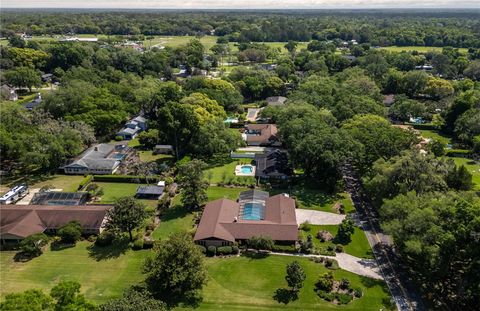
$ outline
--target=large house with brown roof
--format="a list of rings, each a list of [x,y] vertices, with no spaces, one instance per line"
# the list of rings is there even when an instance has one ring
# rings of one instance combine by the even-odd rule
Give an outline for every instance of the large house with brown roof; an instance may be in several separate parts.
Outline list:
[[[281,144],[278,139],[277,134],[278,130],[275,124],[249,124],[245,126],[245,130],[243,134],[243,137],[246,142],[248,146],[280,146]]]
[[[285,194],[281,194],[270,197],[267,191],[250,190],[241,193],[238,202],[227,199],[220,199],[207,203],[195,235],[194,240],[197,244],[207,246],[223,246],[230,245],[236,242],[242,243],[254,236],[270,236],[275,242],[285,244],[294,244],[298,238],[298,226],[295,211],[295,201]]]
[[[69,206],[53,205],[49,206],[43,205],[8,205],[4,206],[0,206],[0,236],[1,244],[9,242],[18,242],[28,236],[33,234],[45,232],[48,233],[55,233],[57,229],[71,221],[78,221],[82,227],[82,233],[86,235],[97,234],[101,233],[107,221],[107,211],[113,206],[107,205],[91,205]]]

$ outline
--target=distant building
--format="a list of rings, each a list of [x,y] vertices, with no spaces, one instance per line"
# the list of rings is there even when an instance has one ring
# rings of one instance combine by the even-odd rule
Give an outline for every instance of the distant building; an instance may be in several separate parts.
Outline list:
[[[430,65],[423,65],[419,66],[415,66],[415,69],[418,70],[430,71],[434,69],[434,67]]]
[[[272,96],[274,97],[269,97],[266,99],[268,106],[284,106],[286,101],[287,101],[287,98],[282,96]]]
[[[107,144],[103,143],[90,148],[86,151],[76,160],[64,167],[64,172],[67,174],[76,174],[80,175],[89,174],[112,174],[116,172],[121,163],[128,155],[130,151],[129,147],[122,145],[117,145]]]
[[[231,245],[236,242],[242,244],[254,236],[268,236],[277,243],[284,244],[295,244],[298,238],[298,226],[295,211],[295,201],[291,198],[284,194],[281,194],[270,197],[267,191],[250,190],[241,193],[238,202],[227,199],[221,199],[209,202],[205,206],[201,219],[194,237],[194,241],[198,244],[206,246],[220,246]]]
[[[275,124],[249,124],[245,126],[245,132],[241,135],[246,142],[248,146],[280,146],[281,144],[278,139],[277,134],[278,130]]]
[[[138,186],[135,197],[139,199],[147,199],[158,200],[163,194],[165,187],[165,182],[161,181],[156,185],[142,186]]]
[[[0,92],[3,99],[11,101],[17,101],[18,99],[18,95],[15,90],[15,89],[6,84],[3,84],[0,89]]]
[[[145,131],[147,128],[147,121],[144,117],[140,116],[138,116],[134,118],[125,123],[125,126],[121,130],[116,133],[116,136],[121,136],[123,140],[131,140],[135,138],[141,131]]]
[[[43,74],[41,77],[42,81],[45,82],[51,82],[53,77],[53,74],[49,73],[45,73],[47,74]]]
[[[281,179],[281,180],[288,179],[293,172],[292,168],[289,164],[287,152],[279,149],[275,149],[262,154],[255,154],[255,160],[256,168],[255,175],[259,180]]]
[[[0,235],[1,244],[16,243],[33,234],[40,233],[55,233],[58,229],[71,221],[75,221],[79,222],[82,228],[82,234],[86,235],[97,234],[102,232],[107,222],[107,211],[113,206],[107,205],[94,206],[92,205],[70,206],[64,206],[56,205],[52,206],[38,205],[12,205],[8,206],[0,206]]]
[[[59,40],[61,42],[98,42],[98,38],[92,37],[66,37]]]
[[[173,146],[171,145],[156,145],[154,148],[153,153],[156,154],[172,154],[173,152]]]
[[[24,105],[24,106],[26,109],[31,111],[36,108],[40,105],[41,105],[42,101],[43,101],[40,93],[37,93],[36,98],[32,101],[25,104]]]

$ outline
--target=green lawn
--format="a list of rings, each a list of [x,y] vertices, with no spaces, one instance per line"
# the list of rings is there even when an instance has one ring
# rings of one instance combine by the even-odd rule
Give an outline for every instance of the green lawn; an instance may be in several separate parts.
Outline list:
[[[2,180],[2,183],[0,192],[8,190],[8,188],[17,184],[26,182],[30,188],[40,188],[47,185],[50,185],[57,189],[61,189],[66,192],[72,192],[77,191],[79,184],[84,177],[81,175],[28,175],[24,176],[18,176],[18,178],[13,178],[6,180]]]
[[[459,166],[464,165],[467,169],[472,175],[472,179],[474,184],[475,184],[474,189],[476,190],[480,190],[480,164],[471,160],[466,158],[455,157],[451,158],[454,160],[457,166]]]
[[[212,184],[224,183],[237,177],[235,174],[235,166],[242,164],[251,163],[253,159],[245,158],[237,159],[233,159],[227,156],[223,156],[212,159],[209,164],[209,168],[205,172],[205,178]],[[244,177],[238,176],[238,178],[244,179],[252,182],[256,181],[254,177]]]
[[[445,145],[447,144],[451,144],[451,137],[444,135],[436,131],[430,130],[421,130],[420,132],[422,137],[427,138],[429,138],[440,142]]]
[[[380,310],[383,305],[389,304],[389,295],[384,282],[359,276],[343,270],[332,271],[336,279],[348,278],[353,287],[360,287],[364,293],[363,297],[343,306],[337,306],[319,298],[314,291],[314,284],[320,275],[328,271],[323,265],[315,263],[304,258],[296,258],[272,255],[264,258],[250,258],[245,256],[225,258],[207,258],[209,277],[208,283],[203,292],[203,300],[198,309],[203,310],[309,310]],[[299,299],[286,305],[277,302],[272,298],[277,288],[287,288],[285,278],[285,266],[296,259],[304,269],[307,276],[305,283],[299,294]]]
[[[109,248],[90,249],[92,243],[83,240],[74,247],[57,251],[46,250],[44,254],[28,262],[22,263],[13,261],[15,252],[5,251],[0,252],[0,261],[1,267],[0,271],[1,279],[0,293],[3,297],[6,293],[23,291],[27,289],[37,288],[48,291],[61,280],[76,280],[82,285],[81,289],[87,298],[97,303],[102,303],[110,299],[120,296],[124,289],[142,280],[141,267],[150,251],[134,251],[119,247]]]
[[[131,183],[120,183],[114,182],[110,183],[106,182],[94,182],[102,188],[104,193],[101,198],[100,203],[104,203],[106,204],[114,202],[116,198],[127,196],[134,196],[139,185],[141,184]]]
[[[241,192],[249,190],[248,188],[226,188],[222,187],[210,186],[207,190],[208,200],[210,201],[222,198],[225,198],[236,201],[239,197],[240,192]]]
[[[357,257],[364,258],[373,258],[373,254],[365,234],[359,227],[355,227],[355,231],[351,236],[351,242],[345,245],[344,246],[344,252]],[[305,239],[308,234],[311,234],[313,238],[313,242],[315,246],[321,248],[325,248],[329,246],[335,246],[336,244],[331,241],[327,242],[321,242],[316,236],[319,231],[325,230],[330,232],[334,236],[336,236],[338,229],[338,225],[309,225],[311,231],[306,231],[300,230],[301,234]]]
[[[415,51],[415,50],[421,53],[426,53],[430,51],[441,52],[443,48],[442,47],[438,47],[418,46],[391,46],[387,47],[381,47],[381,49],[384,49],[393,52],[411,51]],[[459,52],[465,54],[467,54],[468,50],[467,48],[459,48]]]
[[[138,152],[140,159],[141,162],[151,162],[161,160],[170,160],[174,158],[172,155],[164,154],[154,154],[153,151],[138,151]]]
[[[152,234],[153,239],[162,239],[166,238],[170,235],[175,232],[184,231],[189,231],[193,230],[193,224],[194,214],[188,211],[181,205],[180,200],[180,195],[177,195],[173,200],[170,208],[160,217],[161,221],[157,228],[156,228]]]

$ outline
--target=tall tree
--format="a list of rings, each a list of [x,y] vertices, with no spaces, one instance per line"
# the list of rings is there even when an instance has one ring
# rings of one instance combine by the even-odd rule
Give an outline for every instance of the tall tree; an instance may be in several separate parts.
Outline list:
[[[114,204],[114,207],[107,212],[108,223],[107,225],[109,228],[123,232],[128,232],[130,240],[131,242],[133,240],[132,231],[136,228],[143,222],[147,215],[144,204],[136,200],[132,197],[123,197],[117,199]]]
[[[298,292],[303,286],[303,284],[306,278],[306,274],[304,270],[297,261],[292,261],[294,262],[289,263],[286,268],[286,273],[287,273],[285,278],[289,287],[293,290],[292,291]]]
[[[145,282],[153,296],[164,301],[170,306],[174,306],[180,303],[194,304],[198,301],[201,290],[206,283],[207,279],[207,272],[204,260],[204,256],[194,243],[190,234],[183,232],[179,232],[171,235],[168,239],[162,240],[155,246],[155,256],[147,259],[144,269],[147,275]]]
[[[178,174],[177,178],[179,183],[181,187],[181,199],[184,206],[190,209],[196,209],[200,207],[207,199],[206,189],[208,188],[208,183],[204,179],[204,175],[203,171],[206,167],[206,164],[200,160],[195,159],[182,165],[178,168]]]

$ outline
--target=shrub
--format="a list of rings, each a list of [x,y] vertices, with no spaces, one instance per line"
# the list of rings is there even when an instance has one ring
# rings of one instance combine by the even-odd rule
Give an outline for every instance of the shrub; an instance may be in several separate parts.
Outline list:
[[[104,230],[97,238],[95,242],[95,244],[96,246],[103,247],[111,245],[115,238],[115,234],[112,231]]]
[[[47,235],[43,233],[38,233],[29,236],[24,239],[20,242],[20,249],[22,253],[30,257],[34,257],[38,256],[42,254],[42,248],[46,245],[47,245],[49,239]]]
[[[146,230],[145,234],[146,236],[150,236],[152,234],[152,230]]]
[[[89,175],[85,176],[79,184],[78,190],[80,190],[88,184],[93,180],[93,175]]]
[[[96,236],[92,235],[90,235],[89,237],[88,235],[87,241],[91,242],[95,242],[96,240]]]
[[[234,245],[233,247],[232,245],[232,252],[233,254],[237,254],[241,251],[240,250],[238,246]]]
[[[223,247],[218,247],[217,249],[217,253],[221,255],[227,255],[232,253],[233,251],[231,246],[221,246]]]
[[[75,244],[81,237],[82,229],[81,224],[77,221],[72,221],[61,227],[58,231],[58,235],[61,239],[63,243],[68,243]]]
[[[311,224],[307,221],[306,221],[300,225],[300,230],[307,232],[310,232],[312,227],[311,228]]]
[[[155,230],[155,223],[151,222],[146,225],[146,230],[150,230],[151,231]]]
[[[334,282],[333,284],[333,280],[334,281],[332,272],[327,272],[320,276],[316,283],[315,284],[315,288],[320,291],[324,291],[329,292],[332,290]]]
[[[254,236],[249,239],[248,238],[247,244],[248,246],[258,250],[270,250],[273,248],[274,244],[273,240],[268,236]]]
[[[327,247],[327,251],[334,251],[334,249],[335,249],[333,245],[328,245]]]
[[[353,289],[354,295],[355,297],[360,298],[363,296],[363,293],[361,288],[355,288]]]
[[[338,293],[335,295],[337,300],[338,300],[339,304],[347,304],[354,299],[353,298],[351,295],[340,293]]]
[[[297,253],[297,248],[293,245],[281,245],[275,244],[272,249],[272,251],[278,252],[293,253]]]
[[[343,250],[343,245],[339,244],[337,244],[335,248],[335,251],[339,253],[343,252],[344,248]]]
[[[138,238],[133,242],[132,249],[134,250],[138,250],[143,249],[144,243],[144,242],[143,238]]]
[[[44,192],[48,191],[55,188],[54,187],[54,186],[50,184],[46,185],[40,188],[39,192]]]
[[[350,285],[350,281],[348,279],[344,278],[343,278],[340,283],[339,286],[340,288],[345,290],[348,289],[349,289]]]
[[[155,241],[151,239],[146,239],[148,240],[144,240],[143,247],[145,249],[149,249],[153,248]]]
[[[122,141],[123,139],[123,137],[119,135],[117,136],[115,136],[114,140],[117,141]]]
[[[204,254],[206,254],[207,250],[204,246],[200,245],[196,245],[197,248]]]
[[[326,267],[332,270],[335,270],[339,269],[338,263],[337,261],[333,259],[327,258],[325,261],[325,267]]]
[[[208,246],[207,250],[207,254],[210,256],[214,256],[216,253],[216,247],[211,245],[212,246]]]

